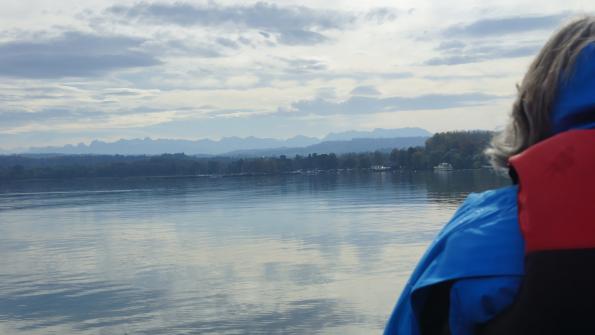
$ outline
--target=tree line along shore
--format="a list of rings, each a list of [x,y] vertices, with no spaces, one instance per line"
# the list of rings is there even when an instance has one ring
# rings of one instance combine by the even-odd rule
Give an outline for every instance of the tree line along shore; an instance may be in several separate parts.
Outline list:
[[[200,157],[186,155],[182,153],[151,156],[95,155],[12,155],[0,156],[0,180],[43,179],[60,179],[94,177],[138,177],[161,176],[206,176],[283,174],[302,173],[306,174],[342,170],[368,170],[380,167],[384,170],[429,170],[441,163],[448,163],[455,169],[467,169],[480,168],[489,164],[483,153],[494,133],[486,131],[455,131],[435,134],[426,141],[425,146],[361,153],[353,153],[337,155],[332,153],[322,154],[297,155],[293,157],[283,155],[272,157]]]

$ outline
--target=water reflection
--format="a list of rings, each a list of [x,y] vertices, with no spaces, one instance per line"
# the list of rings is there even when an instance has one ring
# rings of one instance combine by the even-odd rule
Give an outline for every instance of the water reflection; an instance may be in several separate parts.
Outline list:
[[[106,281],[92,281],[80,282],[76,281],[56,282],[15,282],[6,277],[1,291],[11,293],[3,294],[0,303],[0,314],[5,319],[20,320],[19,331],[29,331],[64,324],[72,324],[76,330],[81,330],[102,327],[111,327],[150,319],[149,313],[160,308],[163,293],[158,290],[143,290],[129,285]],[[17,291],[11,292],[9,285],[19,285]]]
[[[256,306],[248,306],[236,314],[228,315],[229,319],[224,322],[220,319],[208,320],[200,320],[178,324],[174,326],[153,328],[142,332],[146,334],[170,334],[174,333],[185,334],[306,334],[316,334],[322,329],[331,329],[349,325],[355,322],[354,315],[350,315],[348,307],[344,306],[339,301],[327,299],[309,299],[298,301],[292,301],[283,306],[278,306],[278,310],[262,311]]]
[[[488,170],[472,170],[468,171],[456,171],[422,174],[424,182],[427,186],[429,200],[453,203],[457,203],[470,192],[479,192],[484,190],[502,187],[510,184],[509,179],[494,173]]]
[[[468,171],[444,176],[425,173],[393,173],[203,179],[132,179],[78,180],[68,184],[54,181],[0,184],[0,334],[90,333],[121,334],[146,334],[331,333],[354,334],[379,332],[406,277],[427,243],[450,216],[468,192],[505,185],[506,181],[484,172]]]

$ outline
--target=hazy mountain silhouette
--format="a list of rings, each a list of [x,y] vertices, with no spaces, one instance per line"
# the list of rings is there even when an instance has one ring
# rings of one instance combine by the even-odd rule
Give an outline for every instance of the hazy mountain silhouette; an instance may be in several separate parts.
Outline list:
[[[386,129],[377,128],[371,131],[349,131],[337,133],[331,133],[324,137],[322,141],[346,141],[358,138],[386,138],[409,137],[429,137],[433,134],[424,129],[415,127],[404,127],[406,128]]]
[[[225,156],[240,157],[271,156],[288,155],[286,156],[305,155],[316,153],[319,154],[332,153],[339,154],[378,151],[389,151],[396,148],[403,148],[423,146],[428,138],[427,136],[419,137],[374,138],[359,138],[343,141],[327,141],[305,147],[295,148],[282,147],[270,149],[250,150],[242,150],[225,153]]]
[[[185,153],[189,155],[220,155],[230,153],[242,155],[247,155],[251,152],[263,151],[280,152],[288,149],[297,149],[293,151],[298,152],[300,148],[306,150],[317,150],[321,153],[326,152],[332,148],[337,148],[336,153],[350,151],[367,151],[356,149],[348,150],[349,144],[373,149],[388,148],[398,142],[395,138],[418,138],[404,141],[411,141],[417,145],[422,140],[432,135],[422,128],[400,128],[398,129],[376,129],[372,131],[350,131],[338,133],[331,133],[322,139],[304,136],[296,136],[285,140],[281,139],[249,137],[244,138],[236,137],[228,137],[217,140],[204,139],[196,140],[158,139],[145,138],[141,139],[123,139],[113,142],[107,142],[96,140],[88,144],[80,143],[76,145],[67,145],[60,147],[35,147],[25,151],[25,153],[46,154],[50,153],[65,154],[89,154],[156,155],[166,153]],[[386,139],[391,137],[394,141],[377,141],[373,145],[374,139]],[[368,141],[355,141],[351,143],[342,143],[351,140],[364,138]],[[341,143],[328,144],[337,141]]]
[[[316,138],[301,136],[297,136],[286,140],[267,138],[246,137],[248,138],[230,137],[224,138],[217,141],[208,139],[194,140],[160,139],[153,139],[149,138],[141,139],[123,139],[113,142],[93,141],[89,144],[67,145],[60,147],[53,147],[31,148],[27,153],[51,153],[74,154],[107,154],[140,155],[144,154],[153,155],[165,153],[184,153],[192,155],[196,154],[213,155],[219,154],[234,150],[241,150],[276,147],[282,146],[293,147],[298,147],[305,146],[320,142],[320,140]]]

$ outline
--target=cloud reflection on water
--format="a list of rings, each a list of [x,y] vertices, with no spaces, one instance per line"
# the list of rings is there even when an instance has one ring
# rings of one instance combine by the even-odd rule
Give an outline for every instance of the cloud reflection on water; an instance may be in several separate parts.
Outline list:
[[[428,242],[449,217],[467,192],[503,182],[467,173],[444,178],[431,174],[388,174],[384,173],[329,176],[202,179],[75,181],[70,189],[63,184],[41,183],[0,186],[0,273],[0,331],[10,334],[46,333],[50,330],[63,333],[193,334],[198,333],[302,333],[335,332],[353,334],[380,331],[406,276]]]

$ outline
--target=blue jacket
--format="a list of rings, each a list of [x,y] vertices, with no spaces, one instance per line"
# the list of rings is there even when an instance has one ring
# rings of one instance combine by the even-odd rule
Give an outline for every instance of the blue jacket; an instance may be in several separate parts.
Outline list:
[[[401,295],[385,329],[385,335],[419,335],[417,319],[428,288],[439,283],[456,280],[450,290],[449,324],[452,335],[471,335],[476,325],[486,322],[513,302],[523,274],[524,244],[518,222],[517,207],[517,186],[509,187],[470,195],[457,211],[454,216],[433,241],[411,276]]]

